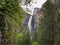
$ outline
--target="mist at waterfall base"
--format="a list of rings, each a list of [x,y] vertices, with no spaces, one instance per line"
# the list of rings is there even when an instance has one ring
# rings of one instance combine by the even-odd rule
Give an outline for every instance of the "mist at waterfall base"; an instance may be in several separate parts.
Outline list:
[[[46,1],[47,0],[31,0],[35,3],[30,2],[31,6],[29,4],[25,5],[24,6],[24,2],[21,6],[26,13],[28,14],[24,22],[25,27],[27,25],[28,25],[30,34],[31,36],[35,33],[37,26],[36,27],[36,22],[34,18],[36,13],[38,12],[36,11],[39,11],[42,6]],[[25,0],[22,0],[22,3],[24,1],[25,3]],[[26,9],[30,10],[30,12],[26,10]]]

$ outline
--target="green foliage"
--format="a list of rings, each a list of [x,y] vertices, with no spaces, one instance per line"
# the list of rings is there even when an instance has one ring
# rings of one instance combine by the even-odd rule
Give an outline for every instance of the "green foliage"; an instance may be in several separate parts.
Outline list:
[[[1,45],[60,45],[60,10],[59,6],[60,8],[59,4],[60,4],[59,2],[55,4],[53,4],[50,2],[48,1],[50,0],[47,1],[43,8],[46,8],[44,9],[46,10],[43,9],[43,17],[40,21],[41,24],[39,24],[39,28],[35,34],[32,38],[31,40],[30,34],[28,28],[23,30],[23,32],[21,33],[17,33],[19,32],[18,28],[20,28],[22,24],[25,17],[25,13],[20,6],[20,0],[0,0],[0,29],[2,34],[1,41]],[[30,3],[31,0],[25,0],[27,1],[26,4]]]
[[[41,24],[39,25],[39,29],[37,29],[41,31],[38,32],[38,38],[40,41],[39,40],[40,44],[41,45],[54,45],[55,41],[54,37],[55,39],[55,34],[56,28],[55,30],[56,26],[55,28],[56,24],[55,18],[57,14],[58,16],[57,11],[57,9],[55,8],[57,8],[55,4],[52,4],[49,0],[44,4],[45,5],[41,8],[45,8],[45,10],[43,9],[43,18],[40,20]],[[40,37],[40,38],[39,39],[39,37]]]
[[[25,34],[21,33],[17,35],[18,39],[18,45],[31,45],[31,38],[29,32],[28,32]]]
[[[40,45],[36,42],[33,42],[32,45]]]
[[[31,39],[30,35],[29,30],[25,30],[27,31],[24,38],[24,44],[22,45],[31,45]]]
[[[32,42],[38,42],[38,33],[36,31],[34,35],[32,38]]]
[[[11,15],[17,13],[17,15],[20,11],[20,9],[19,2],[20,4],[19,0],[0,0],[0,9],[4,9],[5,10],[1,12],[7,15]]]
[[[17,35],[18,39],[18,45],[23,45],[24,37],[24,35],[22,33]]]
[[[22,23],[25,17],[25,12],[22,10],[22,8],[20,7],[19,3],[20,4],[20,0],[0,0],[0,29],[2,34],[2,37],[1,40],[4,40],[4,41],[2,41],[1,45],[17,45],[17,33],[19,32],[17,30],[18,30],[18,28],[20,28],[21,25],[22,25]],[[3,21],[1,22],[1,21]],[[2,23],[2,22],[4,22]],[[1,28],[2,27],[2,28]],[[7,41],[6,41],[7,40]]]

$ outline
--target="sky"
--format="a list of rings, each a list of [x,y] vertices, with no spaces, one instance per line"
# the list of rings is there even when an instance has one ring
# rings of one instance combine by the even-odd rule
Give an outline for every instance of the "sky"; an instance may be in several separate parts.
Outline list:
[[[31,0],[35,3],[32,3],[32,7],[34,8],[37,7],[41,8],[42,4],[46,2],[46,0]]]
[[[41,8],[42,6],[46,1],[47,0],[31,0],[33,1],[29,3],[31,4],[25,5],[21,5],[21,6],[25,12],[29,13],[29,14],[33,15],[34,8],[36,7]],[[31,12],[26,11],[27,7],[30,11]]]

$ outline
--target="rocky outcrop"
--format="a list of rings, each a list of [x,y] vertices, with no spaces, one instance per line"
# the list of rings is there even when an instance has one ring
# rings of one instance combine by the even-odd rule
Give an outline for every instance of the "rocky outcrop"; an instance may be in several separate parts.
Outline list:
[[[24,30],[28,27],[28,23],[30,19],[30,18],[32,15],[31,24],[29,24],[31,28],[31,30],[29,29],[31,31],[31,35],[33,35],[37,28],[37,20],[39,19],[36,19],[40,16],[37,14],[40,10],[40,8],[35,8],[33,14],[34,15],[26,14],[25,20],[23,22],[22,27],[19,29],[21,33],[22,30]]]

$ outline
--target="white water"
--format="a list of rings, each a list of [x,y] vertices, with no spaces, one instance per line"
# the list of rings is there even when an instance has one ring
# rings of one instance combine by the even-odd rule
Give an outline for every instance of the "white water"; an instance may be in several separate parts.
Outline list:
[[[28,24],[30,35],[31,33],[31,26],[32,16],[30,16]]]
[[[22,0],[22,2],[21,6],[23,10],[27,13],[31,15],[29,19],[28,25],[30,33],[31,35],[31,24],[33,12],[35,7],[39,8],[43,7],[41,6],[47,1],[45,0],[32,0],[32,2],[30,2],[30,4],[25,5],[25,0]],[[27,11],[28,8],[29,11]]]

